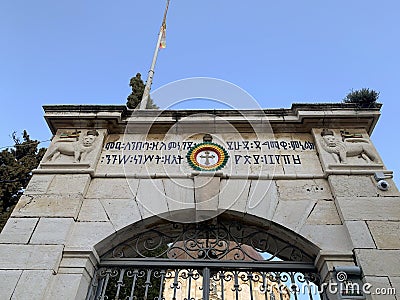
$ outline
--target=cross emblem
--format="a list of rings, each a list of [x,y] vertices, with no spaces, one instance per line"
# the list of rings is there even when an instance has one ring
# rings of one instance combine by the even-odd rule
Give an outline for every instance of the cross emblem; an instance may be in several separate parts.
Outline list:
[[[215,158],[215,155],[210,155],[210,151],[205,151],[205,153],[204,151],[205,155],[201,155],[200,158],[204,158],[205,160],[205,165],[210,165],[210,160],[208,159]]]

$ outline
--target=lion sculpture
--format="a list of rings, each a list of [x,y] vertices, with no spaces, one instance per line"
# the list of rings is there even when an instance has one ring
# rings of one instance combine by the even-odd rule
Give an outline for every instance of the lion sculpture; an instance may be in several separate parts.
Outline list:
[[[375,155],[371,145],[367,139],[361,138],[348,138],[342,141],[336,137],[332,134],[324,134],[321,142],[322,146],[324,150],[331,154],[336,162],[346,164],[347,162],[347,157],[353,157],[357,156],[363,159],[368,163],[372,162],[377,162],[377,159]]]
[[[88,131],[87,135],[77,141],[55,141],[51,148],[48,155],[46,157],[46,161],[53,161],[58,158],[61,154],[74,157],[74,163],[78,163],[85,160],[87,156],[95,147],[94,143],[98,134],[97,131],[93,132]]]

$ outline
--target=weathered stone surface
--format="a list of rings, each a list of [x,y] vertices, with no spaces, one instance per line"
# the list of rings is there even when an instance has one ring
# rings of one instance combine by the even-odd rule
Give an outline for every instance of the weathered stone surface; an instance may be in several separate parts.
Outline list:
[[[205,220],[218,215],[218,208],[220,185],[220,177],[204,176],[196,176],[194,179],[195,194],[196,220]]]
[[[136,198],[135,198],[141,215],[143,219],[152,216],[157,215],[168,214],[168,209],[166,197],[163,183],[162,179],[140,179],[139,185]]]
[[[11,299],[12,294],[13,294],[18,281],[19,280],[22,273],[22,270],[0,270],[0,299]]]
[[[305,200],[298,200],[294,201],[281,201],[279,202],[275,213],[272,220],[277,223],[289,228],[294,231],[298,232],[299,230],[304,224],[308,216],[311,212],[315,204],[315,201]]]
[[[49,174],[35,174],[31,179],[25,191],[25,194],[32,194],[30,195],[37,194],[45,194],[48,190],[49,187],[55,175]]]
[[[48,300],[63,299],[85,299],[86,297],[89,285],[89,279],[82,274],[57,274],[53,279],[44,298],[44,299]]]
[[[375,220],[400,221],[400,199],[396,197],[370,197],[368,198],[337,198],[336,203],[339,212],[344,220],[348,221],[353,220]]]
[[[2,269],[27,269],[42,270],[40,269],[56,270],[61,258],[63,246],[57,245],[6,245],[2,244],[4,245],[0,245],[0,265]]]
[[[0,235],[0,243],[17,244],[27,244],[39,219],[37,218],[9,218]]]
[[[388,277],[387,277],[365,276],[363,279],[364,283],[369,284],[364,286],[367,291],[366,295],[367,299],[372,300],[397,300],[393,294],[387,294],[388,289],[389,289],[393,288],[389,281]]]
[[[79,212],[80,207],[83,200],[82,195],[76,194],[66,194],[62,195],[54,194],[47,194],[45,195],[24,195],[21,197],[12,214],[12,217],[69,217],[76,218]]]
[[[380,249],[400,249],[400,222],[392,222],[372,221],[368,221],[367,223],[374,240],[379,250]]]
[[[52,270],[25,270],[22,274],[11,299],[13,300],[28,299],[36,300],[40,300],[44,299],[46,292],[48,284],[52,278]]]
[[[104,208],[100,200],[98,199],[94,199],[90,198],[88,199],[84,199],[78,216],[78,221],[81,222],[105,222],[109,221],[109,220],[106,213]]]
[[[65,244],[66,240],[74,222],[73,218],[40,218],[39,222],[37,225],[30,241],[30,244]]]
[[[133,199],[108,199],[110,200],[103,199],[101,202],[103,206],[110,221],[114,227],[116,231],[128,225],[141,220],[141,216],[137,202]]]
[[[277,188],[274,181],[268,180],[252,180],[251,183],[248,199],[246,206],[246,213],[250,214],[270,220],[271,220],[275,212],[278,202]]]
[[[284,166],[284,170],[285,174],[307,175],[311,174],[314,175],[322,175],[323,173],[322,167],[318,157],[314,151],[309,151],[311,152],[306,152],[296,153],[294,157],[302,159],[301,160],[301,165],[296,165],[295,168],[295,173],[294,173],[289,169],[288,171],[288,166]],[[293,169],[293,165],[289,165],[292,167]]]
[[[353,249],[350,239],[348,235],[347,230],[344,225],[305,225],[300,229],[300,234],[311,241],[317,245],[326,252],[330,251],[333,253],[350,253]]]
[[[87,193],[85,198],[110,199],[132,199],[136,194],[137,189],[139,181],[138,179],[114,178],[94,178],[91,182]]]
[[[56,175],[52,181],[48,189],[48,193],[53,194],[78,194],[85,195],[91,179],[89,174],[70,174],[66,175]]]
[[[400,250],[388,250],[366,249],[355,249],[355,253],[358,264],[363,267],[363,274],[367,276],[400,276]]]
[[[347,228],[354,247],[355,248],[376,248],[376,246],[367,225],[365,221],[346,221],[345,224]]]
[[[396,300],[399,300],[400,298],[400,277],[397,277],[391,276],[389,279],[393,288],[395,289],[396,295]]]
[[[194,190],[194,183],[193,179],[186,179],[172,178],[170,179],[162,179],[165,191],[167,204],[169,211],[169,217],[167,217],[169,220],[179,222],[192,222],[195,215]]]
[[[226,210],[232,210],[237,211],[243,213],[246,211],[246,207],[249,194],[251,180],[241,179],[222,179],[221,184],[219,198],[219,210],[222,212]]]
[[[90,249],[102,240],[116,232],[111,223],[107,222],[78,222],[74,224],[68,239],[65,245],[71,248]]]
[[[173,178],[169,179],[164,179],[162,180],[164,187],[168,205],[169,211],[176,211],[174,210],[193,208],[195,207],[194,198],[194,181],[191,179],[186,179]]]
[[[317,179],[301,180],[297,179],[297,180],[292,179],[290,180],[276,180],[276,184],[278,188],[279,199],[292,201],[297,200],[314,200],[331,199],[333,198],[327,181],[323,179]]]
[[[312,210],[308,215],[306,223],[308,224],[323,225],[323,224],[330,225],[338,225],[342,224],[334,202],[335,201],[318,200]]]
[[[376,197],[379,195],[378,190],[374,181],[371,176],[362,176],[334,175],[330,175],[329,180],[330,184],[335,197]]]

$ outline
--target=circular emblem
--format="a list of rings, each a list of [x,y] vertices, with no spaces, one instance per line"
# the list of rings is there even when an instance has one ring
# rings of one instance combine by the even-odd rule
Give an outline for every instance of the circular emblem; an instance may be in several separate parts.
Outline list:
[[[226,150],[221,146],[217,144],[209,142],[205,142],[196,145],[189,150],[186,156],[189,164],[193,169],[200,171],[215,171],[220,169],[224,167],[228,160],[229,156]]]

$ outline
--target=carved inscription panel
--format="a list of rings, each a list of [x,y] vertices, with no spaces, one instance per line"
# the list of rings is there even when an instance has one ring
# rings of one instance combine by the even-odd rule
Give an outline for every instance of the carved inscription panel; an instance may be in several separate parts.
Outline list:
[[[190,136],[172,135],[167,136],[154,134],[146,135],[134,134],[116,135],[112,134],[108,136],[104,144],[97,167],[96,172],[110,174],[116,173],[137,174],[188,174],[198,171],[219,171],[225,174],[256,175],[289,174],[322,174],[322,169],[316,151],[314,141],[311,134],[279,134],[275,135],[249,134],[236,135],[226,134],[212,135],[212,141],[203,141],[204,134],[198,134]]]

